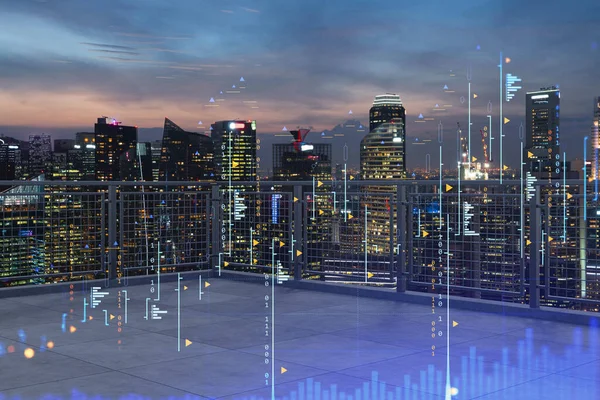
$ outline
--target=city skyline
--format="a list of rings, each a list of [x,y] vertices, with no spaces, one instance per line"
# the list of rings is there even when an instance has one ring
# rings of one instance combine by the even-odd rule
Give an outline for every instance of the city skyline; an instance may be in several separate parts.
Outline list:
[[[1,17],[5,30],[0,36],[3,93],[0,97],[0,133],[21,136],[50,132],[54,138],[70,137],[71,132],[85,129],[86,122],[104,114],[140,128],[141,140],[157,140],[164,115],[176,121],[185,129],[205,132],[213,121],[236,118],[257,120],[259,134],[277,134],[283,127],[314,126],[314,131],[329,129],[347,119],[368,121],[368,108],[374,95],[390,92],[399,94],[407,110],[407,140],[418,138],[435,139],[439,119],[451,136],[458,120],[466,126],[468,102],[460,103],[460,97],[467,97],[466,69],[471,65],[473,92],[479,95],[472,102],[472,120],[475,133],[487,120],[487,103],[492,101],[493,126],[498,130],[499,71],[497,67],[500,50],[509,60],[504,71],[524,79],[512,102],[504,103],[504,115],[512,121],[505,129],[505,145],[517,145],[519,123],[524,122],[525,92],[559,83],[563,96],[561,121],[567,158],[580,157],[583,137],[589,134],[592,120],[591,101],[600,91],[594,80],[594,66],[599,59],[598,35],[591,34],[595,4],[588,0],[572,8],[562,8],[560,2],[529,2],[526,7],[511,1],[500,4],[489,2],[474,7],[466,4],[434,4],[430,7],[397,5],[382,1],[359,13],[337,4],[291,3],[276,6],[259,0],[246,5],[228,4],[204,7],[202,16],[193,18],[183,4],[168,9],[160,2],[144,4],[143,9],[123,0],[100,6],[92,4],[71,8],[52,3],[8,4],[8,12]],[[408,166],[422,166],[425,153],[438,154],[434,145],[411,148]],[[422,124],[416,123],[419,113],[436,120]],[[238,93],[225,93],[234,85],[239,86],[242,77],[244,88]],[[452,104],[452,110],[433,111],[437,104]],[[400,24],[384,22],[396,20],[402,15],[412,16]],[[29,33],[21,33],[23,24],[36,26]],[[218,108],[209,99],[217,99],[225,91]],[[239,29],[221,29],[217,35],[215,25]],[[549,23],[553,29],[539,33]],[[205,129],[196,128],[201,120]]]

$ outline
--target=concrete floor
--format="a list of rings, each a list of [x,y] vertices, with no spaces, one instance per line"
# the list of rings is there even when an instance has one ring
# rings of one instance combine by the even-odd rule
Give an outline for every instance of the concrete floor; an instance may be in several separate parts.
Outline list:
[[[275,380],[274,394],[277,399],[385,399],[443,399],[448,365],[455,399],[600,399],[600,331],[594,328],[465,311],[452,311],[451,319],[459,325],[450,329],[450,348],[446,347],[446,314],[432,315],[431,307],[308,291],[293,290],[278,284],[275,291],[274,327],[271,308],[265,308],[265,300],[272,307],[272,287],[214,278],[199,297],[197,281],[182,281],[181,292],[179,347],[178,351],[178,301],[175,283],[161,284],[160,301],[149,300],[148,306],[156,305],[163,312],[161,320],[145,319],[147,298],[156,299],[149,286],[126,287],[128,299],[126,324],[123,297],[121,310],[117,305],[117,288],[102,290],[108,292],[95,309],[86,308],[86,322],[82,322],[85,300],[90,303],[90,291],[56,294],[0,299],[0,399],[239,399],[271,399],[273,371]],[[435,333],[441,328],[444,336],[432,339],[432,321],[439,317]],[[118,332],[119,317],[123,331]]]

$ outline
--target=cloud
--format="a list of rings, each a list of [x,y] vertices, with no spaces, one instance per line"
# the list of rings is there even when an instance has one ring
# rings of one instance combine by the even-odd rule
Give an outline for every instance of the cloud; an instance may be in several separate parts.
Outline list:
[[[107,49],[128,50],[135,50],[135,48],[127,46],[115,45],[109,44],[91,43],[87,42],[83,42],[80,44],[96,47],[107,48]]]
[[[41,116],[30,107],[32,103],[58,114],[70,112],[73,126],[92,119],[94,103],[99,113],[117,109],[121,119],[142,126],[158,126],[165,111],[182,125],[242,115],[258,119],[261,131],[278,132],[284,124],[312,124],[317,129],[328,129],[345,119],[350,108],[358,119],[365,121],[374,95],[387,92],[397,92],[403,100],[410,120],[407,130],[410,136],[435,137],[438,122],[414,123],[419,113],[441,120],[452,131],[457,121],[467,126],[467,101],[460,103],[460,96],[468,98],[467,66],[472,65],[472,90],[479,98],[472,101],[473,127],[486,124],[487,104],[491,100],[496,127],[500,85],[498,63],[500,50],[513,61],[502,70],[523,78],[523,87],[512,102],[505,104],[504,113],[515,122],[523,119],[525,92],[559,82],[565,95],[562,107],[564,132],[583,130],[582,121],[590,117],[600,53],[591,49],[589,44],[600,40],[592,17],[598,5],[591,1],[580,1],[576,7],[565,8],[560,2],[533,0],[524,4],[516,0],[490,1],[469,4],[433,0],[426,5],[373,0],[367,6],[352,2],[311,0],[276,2],[268,0],[254,0],[244,8],[230,2],[198,5],[190,0],[171,5],[163,1],[107,0],[103,2],[60,2],[41,4],[0,0],[0,7],[20,16],[19,23],[39,27],[28,33],[15,26],[0,35],[0,84],[7,96],[1,102],[5,117],[18,117],[24,125]],[[226,93],[243,75],[247,86],[238,95]],[[52,36],[51,46],[35,46],[53,28],[62,34]],[[61,123],[61,118],[44,111],[44,124]],[[219,107],[205,107],[211,97],[219,98],[221,90],[225,92]],[[435,103],[453,105],[443,112],[431,111]],[[415,148],[413,153],[416,158],[437,150]],[[507,127],[507,135],[514,135],[514,125]],[[447,93],[442,89],[445,83],[455,92]],[[18,105],[22,101],[31,101],[27,107]],[[54,99],[46,106],[43,97]],[[241,9],[234,18],[228,14]]]

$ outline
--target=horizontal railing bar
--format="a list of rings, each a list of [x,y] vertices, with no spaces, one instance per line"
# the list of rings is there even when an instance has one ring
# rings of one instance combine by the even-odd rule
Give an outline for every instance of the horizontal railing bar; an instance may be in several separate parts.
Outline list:
[[[223,186],[227,186],[228,182],[202,181],[170,181],[166,182],[154,181],[48,181],[28,181],[13,180],[9,181],[0,181],[0,186],[104,186],[145,186],[160,187],[164,186],[168,187],[177,186],[211,186],[216,185]],[[376,186],[401,185],[408,186],[412,185],[439,186],[439,180],[393,180],[351,180],[349,186],[371,185]],[[313,181],[277,181],[261,180],[259,181],[232,181],[232,186],[254,186],[258,185],[263,186],[271,185],[292,186],[313,186]],[[501,184],[499,180],[461,180],[461,186],[480,185],[491,185],[506,186],[521,185],[521,180],[503,180]],[[568,179],[560,182],[569,185],[584,184],[583,180],[572,179]],[[458,179],[443,179],[443,184],[458,184]],[[343,180],[327,180],[322,182],[327,185],[331,183],[343,184]],[[532,184],[538,186],[553,186],[545,182],[541,181],[537,181]]]
[[[464,286],[454,285],[450,285],[450,289],[458,289],[467,291],[472,292],[477,292],[493,294],[498,294],[511,296],[519,296],[522,294],[519,292],[504,291],[498,290],[481,288],[475,288]],[[412,281],[407,283],[409,285],[424,286],[432,286],[432,283],[422,282],[416,282]],[[447,287],[446,284],[433,284],[438,289],[443,289]]]
[[[103,270],[91,270],[89,271],[85,271],[69,272],[49,274],[37,275],[18,276],[0,277],[0,282],[12,281],[24,279],[30,279],[43,278],[63,276],[70,275],[83,275],[95,273],[107,273]]]

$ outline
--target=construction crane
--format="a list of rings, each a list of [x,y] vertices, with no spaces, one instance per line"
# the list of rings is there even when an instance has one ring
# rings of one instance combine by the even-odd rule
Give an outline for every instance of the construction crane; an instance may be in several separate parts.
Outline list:
[[[309,132],[311,131],[312,127],[306,128],[302,128],[298,127],[298,129],[290,132],[294,139],[293,145],[296,152],[299,152],[313,150],[313,146],[305,143],[305,139]]]

